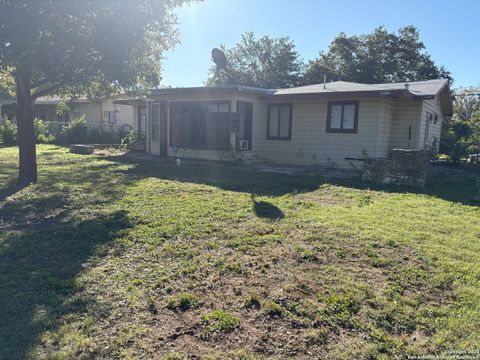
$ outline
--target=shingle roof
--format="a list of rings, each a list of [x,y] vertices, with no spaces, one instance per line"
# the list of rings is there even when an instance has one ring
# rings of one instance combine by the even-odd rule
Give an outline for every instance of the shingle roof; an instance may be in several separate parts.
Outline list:
[[[173,95],[192,94],[201,92],[203,93],[226,92],[239,92],[252,93],[264,95],[271,95],[275,90],[261,88],[248,86],[238,85],[221,85],[219,86],[190,87],[166,88],[160,88],[152,90],[152,95],[156,96],[163,95]]]
[[[75,98],[69,97],[62,98],[62,97],[55,95],[51,95],[53,96],[48,96],[38,97],[35,102],[35,104],[40,105],[55,105],[63,101],[69,102],[82,103],[87,103],[91,101],[87,98],[82,96],[80,97]]]
[[[435,80],[431,80],[411,82],[375,84],[366,84],[342,81],[338,81],[326,83],[324,89],[324,84],[319,84],[297,87],[286,89],[277,89],[274,93],[274,95],[286,95],[309,94],[316,94],[362,92],[389,91],[406,90],[410,92],[412,95],[421,96],[436,96],[444,87],[448,85],[448,80],[444,79],[437,79]],[[408,89],[407,89],[406,84],[408,84]]]

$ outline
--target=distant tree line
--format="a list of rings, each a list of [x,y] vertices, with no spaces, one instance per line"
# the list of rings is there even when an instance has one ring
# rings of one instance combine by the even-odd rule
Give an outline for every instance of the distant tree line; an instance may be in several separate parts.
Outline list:
[[[447,119],[443,122],[442,137],[440,152],[447,155],[452,162],[458,162],[468,160],[472,163],[476,164],[480,164],[480,87],[469,87],[457,89],[453,92],[454,113],[452,117]]]
[[[211,67],[207,85],[219,85],[234,84],[268,88],[281,88],[321,83],[325,80],[334,81],[339,80],[364,83],[398,82],[446,78],[453,80],[449,71],[443,66],[437,65],[432,59],[420,37],[418,29],[413,26],[405,26],[394,32],[388,32],[385,27],[379,27],[369,34],[348,36],[341,32],[331,43],[328,50],[320,53],[316,59],[305,62],[296,50],[294,42],[288,37],[277,38],[266,36],[258,38],[251,31],[243,34],[239,43],[231,48],[221,47],[227,57],[227,65],[219,70],[215,64]]]

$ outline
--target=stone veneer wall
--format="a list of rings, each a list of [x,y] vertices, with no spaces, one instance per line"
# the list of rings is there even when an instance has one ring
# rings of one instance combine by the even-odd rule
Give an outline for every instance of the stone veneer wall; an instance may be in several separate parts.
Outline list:
[[[367,159],[364,164],[362,175],[362,180],[385,184],[393,184],[403,186],[424,187],[430,159],[430,152],[422,150],[395,149],[390,152],[390,158],[386,159]]]

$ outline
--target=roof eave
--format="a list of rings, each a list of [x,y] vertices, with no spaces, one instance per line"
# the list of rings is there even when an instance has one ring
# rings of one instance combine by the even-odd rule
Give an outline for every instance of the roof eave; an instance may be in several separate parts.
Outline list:
[[[161,96],[184,95],[215,95],[221,93],[245,93],[265,95],[272,91],[271,90],[265,89],[255,88],[240,86],[219,86],[217,87],[200,87],[178,88],[157,89],[152,91],[151,96]]]
[[[323,92],[313,93],[302,93],[280,94],[265,95],[260,97],[262,99],[307,99],[330,98],[341,98],[364,97],[384,97],[388,96],[395,97],[403,97],[414,100],[415,99],[415,95],[403,89],[399,90],[389,90],[388,91],[382,90],[356,91]]]

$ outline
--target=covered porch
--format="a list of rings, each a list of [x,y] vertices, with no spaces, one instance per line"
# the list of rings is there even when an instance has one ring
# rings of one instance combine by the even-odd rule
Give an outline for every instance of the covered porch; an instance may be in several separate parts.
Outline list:
[[[212,160],[230,160],[238,154],[244,155],[252,149],[252,134],[253,106],[251,102],[229,99],[208,100],[204,99],[194,100],[165,100],[160,99],[151,101],[147,104],[149,124],[147,134],[147,152],[154,155],[163,156]]]

